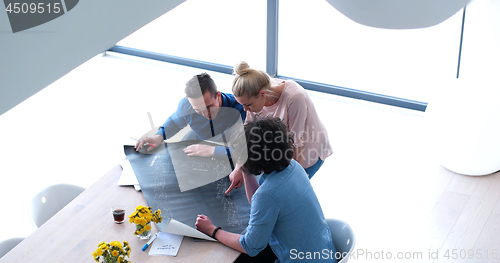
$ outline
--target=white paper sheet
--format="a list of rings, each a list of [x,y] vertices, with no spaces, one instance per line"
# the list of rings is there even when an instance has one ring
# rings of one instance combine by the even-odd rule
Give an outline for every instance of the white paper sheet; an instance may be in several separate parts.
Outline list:
[[[168,233],[187,236],[212,241],[217,241],[206,235],[200,231],[174,219],[171,219],[171,220],[168,225],[165,229],[164,231]]]
[[[123,170],[119,180],[118,181],[118,185],[120,186],[135,185],[139,185],[139,183],[128,159],[124,159],[120,164]]]
[[[182,242],[184,236],[167,233],[163,232],[158,232],[156,238],[150,246],[149,255],[176,256]]]

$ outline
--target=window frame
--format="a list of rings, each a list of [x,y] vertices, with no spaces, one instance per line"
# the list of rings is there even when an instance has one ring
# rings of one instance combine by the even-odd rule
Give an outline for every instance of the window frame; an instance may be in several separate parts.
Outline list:
[[[294,78],[289,76],[283,76],[278,74],[278,48],[279,0],[267,0],[267,21],[266,44],[266,71],[270,76],[278,78],[294,80],[306,89],[325,93],[357,99],[393,106],[414,110],[425,112],[428,103],[414,100],[407,99],[376,93],[328,84]],[[232,66],[185,58],[127,47],[114,45],[109,51],[150,59],[201,69],[228,74],[232,74],[233,68]],[[463,10],[462,24],[457,65],[457,79],[459,76],[465,18],[466,6]]]

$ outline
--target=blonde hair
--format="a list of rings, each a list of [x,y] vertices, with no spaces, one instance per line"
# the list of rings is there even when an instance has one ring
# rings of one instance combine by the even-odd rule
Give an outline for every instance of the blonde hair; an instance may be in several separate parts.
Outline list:
[[[271,80],[270,76],[264,71],[254,69],[249,67],[248,63],[241,61],[233,68],[233,72],[236,76],[233,81],[232,90],[234,97],[240,97],[244,95],[251,97],[256,97],[262,89],[270,89]]]

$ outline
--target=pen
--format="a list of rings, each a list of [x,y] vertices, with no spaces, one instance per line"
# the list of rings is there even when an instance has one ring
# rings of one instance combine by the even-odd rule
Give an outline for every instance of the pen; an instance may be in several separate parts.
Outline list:
[[[157,235],[156,233],[147,243],[143,246],[142,251],[145,251],[152,242],[156,239]]]
[[[156,146],[155,144],[151,144],[147,142],[143,145],[145,146],[149,146],[148,145],[153,147],[157,147]],[[132,137],[129,137],[132,139],[136,141],[140,141]]]

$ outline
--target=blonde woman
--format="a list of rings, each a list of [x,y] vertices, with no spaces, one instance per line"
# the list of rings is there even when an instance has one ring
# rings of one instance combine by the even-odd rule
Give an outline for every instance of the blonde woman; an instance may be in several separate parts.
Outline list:
[[[240,62],[234,68],[235,79],[233,80],[232,91],[236,99],[244,108],[247,113],[247,117],[245,122],[249,122],[268,117],[278,117],[285,123],[288,128],[295,135],[295,148],[293,157],[305,170],[310,180],[322,165],[326,157],[330,156],[332,152],[332,148],[329,142],[327,131],[318,116],[315,108],[305,89],[293,80],[286,80],[271,78],[266,72],[252,68],[245,62]],[[232,184],[226,192],[230,192],[234,187],[239,188],[243,182],[241,172],[238,167],[231,173],[230,177]],[[267,156],[262,156],[262,158],[273,158],[272,151],[269,151]]]

